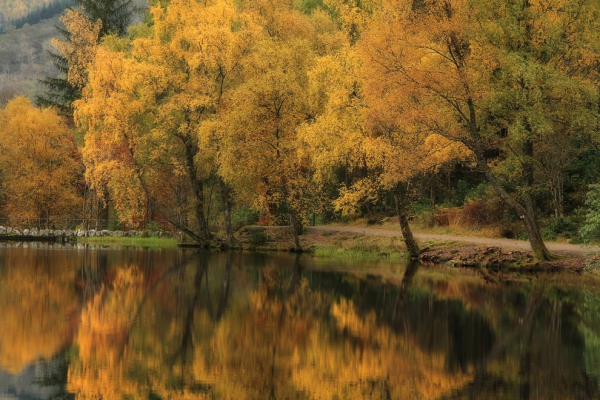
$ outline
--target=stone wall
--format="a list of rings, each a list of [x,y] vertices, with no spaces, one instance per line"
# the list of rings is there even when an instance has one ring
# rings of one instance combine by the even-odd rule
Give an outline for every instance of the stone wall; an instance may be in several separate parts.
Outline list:
[[[161,231],[146,231],[136,230],[122,231],[96,230],[92,229],[88,230],[81,229],[75,230],[62,230],[40,229],[35,228],[31,229],[24,229],[0,226],[0,237],[10,237],[14,238],[23,237],[31,237],[50,238],[54,237],[58,239],[67,239],[79,237],[93,237],[98,236],[102,237],[106,236],[115,237],[150,237],[171,236]]]

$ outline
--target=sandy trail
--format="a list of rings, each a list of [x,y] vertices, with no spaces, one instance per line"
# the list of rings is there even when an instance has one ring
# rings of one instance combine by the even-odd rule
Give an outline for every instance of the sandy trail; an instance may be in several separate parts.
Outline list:
[[[415,238],[421,241],[428,240],[435,240],[452,241],[469,243],[488,246],[494,246],[510,250],[530,250],[529,242],[520,240],[491,238],[460,236],[423,233],[414,233]],[[306,228],[320,231],[333,231],[357,233],[368,235],[385,236],[401,236],[401,231],[380,228],[364,227],[334,226],[315,226]],[[590,254],[600,252],[600,246],[589,246],[551,242],[545,242],[548,249],[552,252],[570,253],[582,255],[583,254]]]

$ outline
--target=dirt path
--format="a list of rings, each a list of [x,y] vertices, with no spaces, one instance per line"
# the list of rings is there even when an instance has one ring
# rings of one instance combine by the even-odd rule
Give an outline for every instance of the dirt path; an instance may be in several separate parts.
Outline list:
[[[503,249],[514,250],[530,250],[529,242],[520,240],[461,236],[421,233],[414,233],[415,238],[421,240],[435,240],[452,241],[499,247]],[[401,236],[401,232],[387,229],[366,227],[330,226],[316,226],[306,228],[321,231],[334,231],[360,233],[368,235],[385,236]],[[570,253],[580,255],[595,253],[600,251],[600,246],[586,246],[571,244],[550,242],[546,242],[548,249],[553,252]]]

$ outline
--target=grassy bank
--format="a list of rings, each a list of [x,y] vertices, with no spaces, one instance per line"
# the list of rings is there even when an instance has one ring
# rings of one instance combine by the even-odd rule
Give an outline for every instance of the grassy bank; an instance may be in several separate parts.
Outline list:
[[[372,261],[385,260],[393,262],[398,262],[407,260],[407,253],[401,252],[388,252],[372,251],[350,250],[322,247],[316,247],[309,252],[316,257],[325,257],[333,260],[362,261]]]
[[[307,243],[306,249],[317,257],[325,257],[335,259],[357,261],[374,261],[384,259],[390,261],[406,261],[408,257],[404,244],[400,238],[394,237],[385,237],[361,234],[359,233],[335,232],[316,232],[303,235]]]
[[[101,246],[117,246],[134,247],[157,248],[176,248],[179,240],[175,238],[165,237],[110,237],[106,237],[85,237],[77,238],[77,243],[89,244]]]
[[[357,233],[329,231],[324,232],[308,229],[299,237],[303,250],[315,256],[326,258],[350,261],[375,261],[379,260],[398,261],[407,261],[407,255],[403,241],[398,237],[386,237]],[[246,250],[257,251],[289,251],[293,249],[293,239],[290,232],[289,227],[275,227],[249,226],[242,229],[238,234],[240,240],[239,247]]]

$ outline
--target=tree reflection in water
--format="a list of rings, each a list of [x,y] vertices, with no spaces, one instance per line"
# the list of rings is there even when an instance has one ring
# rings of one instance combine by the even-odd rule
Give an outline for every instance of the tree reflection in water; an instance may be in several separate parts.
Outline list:
[[[0,300],[2,324],[11,330],[0,330],[0,368],[14,372],[41,359],[65,359],[61,374],[46,374],[40,384],[48,386],[67,381],[57,396],[84,398],[299,398],[443,398],[454,399],[489,398],[599,398],[598,381],[600,297],[592,292],[542,282],[492,285],[469,273],[448,274],[446,270],[409,264],[403,272],[383,278],[377,274],[328,272],[304,256],[169,251],[107,251],[94,249],[53,252],[42,249],[0,249]]]

